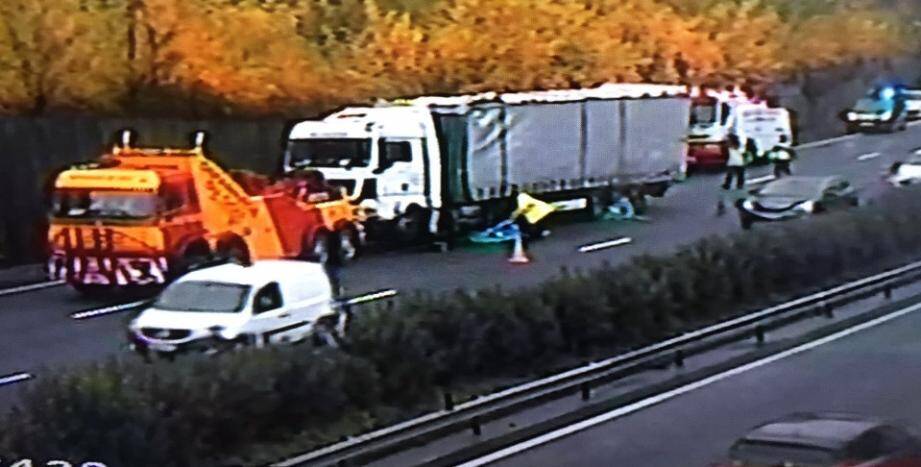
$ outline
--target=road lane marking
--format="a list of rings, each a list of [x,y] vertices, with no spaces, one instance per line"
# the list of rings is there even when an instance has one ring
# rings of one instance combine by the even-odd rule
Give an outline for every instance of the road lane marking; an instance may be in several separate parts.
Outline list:
[[[838,340],[864,330],[872,328],[921,309],[921,304],[916,304],[911,306],[819,339],[759,360],[752,362],[640,401],[531,439],[457,466],[458,467],[476,467],[483,466],[592,427],[627,415],[712,384],[818,347]]]
[[[54,281],[49,281],[25,285],[2,290],[0,290],[0,296],[11,295],[58,286],[66,284],[64,280],[56,280]]]
[[[871,160],[877,158],[881,156],[881,152],[873,152],[871,153],[863,154],[856,159],[859,161],[864,161]]]
[[[579,252],[586,253],[622,245],[628,244],[632,242],[632,239],[628,237],[624,237],[612,240],[584,246],[580,247]]]
[[[383,291],[366,294],[358,297],[353,298],[342,303],[344,305],[351,305],[373,301],[391,297],[395,296],[399,293],[394,289],[383,290]]]
[[[78,320],[93,318],[106,315],[124,311],[142,306],[150,301],[148,299],[139,301],[123,304],[96,309],[82,311],[71,314],[71,318]]]
[[[858,134],[853,134],[849,135],[845,135],[806,143],[796,146],[797,149],[804,149],[829,145],[839,142],[848,140],[853,139],[859,136]]]
[[[750,184],[758,184],[768,182],[774,180],[776,177],[773,175],[766,175],[748,180],[749,185]]]
[[[25,381],[33,378],[33,376],[27,373],[20,372],[5,376],[0,377],[0,386],[3,386],[17,383]]]

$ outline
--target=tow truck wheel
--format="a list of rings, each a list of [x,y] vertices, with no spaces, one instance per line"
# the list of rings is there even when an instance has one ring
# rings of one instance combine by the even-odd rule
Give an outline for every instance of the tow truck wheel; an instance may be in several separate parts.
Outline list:
[[[187,273],[197,266],[203,264],[211,258],[211,252],[207,243],[203,241],[191,243],[184,251],[182,255],[176,263],[176,276]]]

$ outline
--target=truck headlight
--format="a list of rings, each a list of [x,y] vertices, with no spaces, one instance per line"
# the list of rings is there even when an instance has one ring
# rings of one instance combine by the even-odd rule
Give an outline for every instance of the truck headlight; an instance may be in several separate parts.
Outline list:
[[[811,200],[810,200],[799,204],[797,207],[800,211],[808,213],[813,213],[815,209],[815,202]]]
[[[888,111],[878,115],[881,120],[887,120],[891,119],[893,115],[892,111]]]
[[[857,118],[857,114],[854,112],[848,112],[847,115],[847,119],[851,121],[856,120]]]
[[[754,205],[752,200],[748,199],[747,199],[742,202],[742,207],[747,210],[752,211],[750,210],[754,210]]]

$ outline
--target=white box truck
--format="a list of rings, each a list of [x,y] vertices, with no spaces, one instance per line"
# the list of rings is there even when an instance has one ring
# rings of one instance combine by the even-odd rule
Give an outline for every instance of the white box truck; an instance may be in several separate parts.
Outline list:
[[[594,89],[500,94],[491,93],[452,97],[425,97],[364,107],[348,107],[321,120],[303,121],[294,125],[288,136],[284,165],[286,172],[306,168],[320,170],[329,182],[344,186],[352,199],[365,209],[369,238],[381,233],[381,226],[405,239],[435,234],[451,235],[457,228],[488,225],[509,215],[516,189],[556,203],[563,209],[589,209],[599,215],[613,199],[615,191],[631,197],[635,203],[643,203],[647,195],[661,197],[675,180],[683,176],[690,103],[685,86],[630,84],[608,84]]]

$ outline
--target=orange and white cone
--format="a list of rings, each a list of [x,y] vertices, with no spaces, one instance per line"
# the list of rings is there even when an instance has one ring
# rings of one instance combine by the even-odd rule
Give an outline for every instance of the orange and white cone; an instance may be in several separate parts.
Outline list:
[[[514,247],[512,254],[508,260],[510,263],[517,264],[525,264],[530,263],[530,259],[525,251],[522,236],[520,233],[516,237]]]

